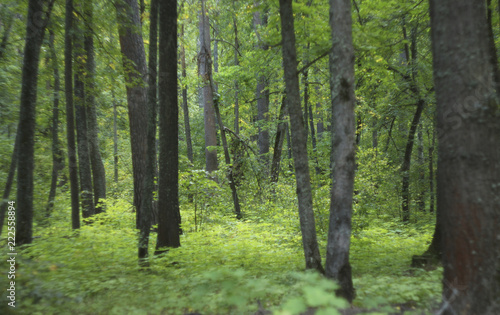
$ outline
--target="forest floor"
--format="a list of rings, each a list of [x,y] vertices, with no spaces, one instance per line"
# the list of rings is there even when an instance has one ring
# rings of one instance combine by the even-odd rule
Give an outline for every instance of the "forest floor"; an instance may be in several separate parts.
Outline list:
[[[130,206],[119,200],[107,206],[107,211],[93,224],[84,226],[76,233],[71,230],[67,221],[69,210],[65,208],[52,218],[50,225],[35,228],[35,240],[31,247],[19,250],[16,268],[16,314],[267,314],[289,315],[294,314],[430,314],[437,308],[440,297],[442,268],[415,269],[410,267],[411,256],[422,253],[429,244],[432,234],[432,221],[405,226],[394,220],[377,221],[373,219],[370,225],[352,234],[351,260],[356,297],[352,306],[334,296],[335,284],[316,274],[303,271],[304,265],[300,232],[296,218],[276,217],[267,221],[254,217],[239,222],[229,213],[213,214],[203,222],[194,225],[193,214],[183,208],[183,225],[182,246],[159,257],[150,257],[150,269],[140,269],[137,264],[136,233],[134,226],[135,214],[127,210]],[[0,314],[8,314],[6,295],[1,296]],[[318,235],[321,249],[326,248],[326,233],[319,231]],[[3,258],[0,263],[0,273],[6,275],[9,267]],[[0,239],[3,257],[6,257],[6,239]],[[150,251],[154,251],[156,233],[152,233]]]

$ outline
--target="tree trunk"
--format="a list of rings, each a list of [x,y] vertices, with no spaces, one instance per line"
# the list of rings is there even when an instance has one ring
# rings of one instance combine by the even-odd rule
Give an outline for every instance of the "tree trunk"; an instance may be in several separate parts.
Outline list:
[[[149,263],[146,259],[148,255],[149,239],[152,220],[154,180],[155,173],[156,151],[156,124],[157,100],[156,96],[157,90],[156,86],[157,70],[157,44],[158,22],[158,0],[152,0],[150,8],[150,22],[149,45],[148,82],[148,104],[147,113],[148,117],[147,126],[147,158],[145,170],[143,193],[141,208],[142,212],[139,221],[139,225],[140,233],[138,245],[138,253],[139,265],[143,267],[148,267]]]
[[[186,67],[185,52],[185,48],[183,43],[181,43],[181,62],[183,83],[182,88],[182,105],[184,117],[185,135],[186,139],[187,151],[187,156],[191,163],[194,163],[194,160],[192,144],[190,123],[189,114],[188,102],[187,91],[187,84],[186,82],[187,78]],[[184,25],[181,25],[181,38],[184,38]]]
[[[66,109],[67,150],[68,152],[68,165],[70,184],[72,216],[72,228],[76,229],[80,228],[79,192],[78,177],[78,172],[76,156],[75,131],[73,96],[73,67],[72,63],[73,57],[73,46],[72,42],[73,32],[73,0],[66,0],[65,27],[65,87]]]
[[[94,25],[93,20],[93,1],[84,1],[85,27],[84,45],[86,54],[85,100],[87,117],[88,137],[89,151],[92,171],[94,195],[95,213],[101,213],[103,210],[102,205],[99,204],[100,200],[106,199],[106,181],[105,170],[99,147],[98,128],[95,97],[96,93],[95,84],[95,74],[96,68],[93,35],[92,33]]]
[[[160,147],[159,198],[158,202],[159,210],[158,236],[155,253],[162,253],[165,247],[180,247],[180,225],[181,221],[179,205],[178,173],[179,169],[178,160],[178,119],[177,62],[177,0],[172,0],[160,1],[160,12],[159,25],[160,43],[159,73],[161,73],[159,80],[160,130]]]
[[[472,2],[464,0],[430,0],[431,33],[435,84],[437,104],[438,153],[437,188],[437,212],[442,216],[443,274],[443,299],[442,314],[500,314],[500,234],[498,228],[500,220],[500,130],[499,97],[494,76],[495,71],[489,46],[486,2]]]
[[[418,189],[417,203],[419,211],[425,212],[425,174],[424,149],[422,129],[422,124],[420,124],[417,134],[417,158],[418,166],[419,180],[417,185]]]
[[[136,210],[136,228],[140,227],[140,217],[142,214],[141,203],[144,195],[143,192],[146,169],[147,153],[147,133],[147,89],[145,85],[145,81],[147,69],[144,45],[140,28],[139,10],[137,1],[131,0],[116,1],[117,18],[119,26],[119,34],[122,57],[123,67],[125,74],[131,142],[132,160],[134,183],[134,206]]]
[[[271,167],[271,174],[270,178],[272,183],[277,183],[279,179],[279,175],[281,158],[282,150],[284,139],[286,135],[287,122],[284,121],[285,117],[286,107],[286,99],[283,95],[281,107],[280,105],[279,121],[276,132],[275,144],[274,145],[273,157]]]
[[[332,40],[333,44],[330,56],[330,68],[333,126],[334,126],[332,143],[333,179],[331,194],[330,215],[326,264],[326,276],[339,282],[340,288],[335,292],[340,296],[345,297],[350,303],[354,298],[354,290],[352,281],[351,266],[349,260],[350,241],[355,163],[355,147],[356,125],[354,108],[356,103],[354,91],[354,51],[352,38],[351,2],[347,0],[330,0],[330,23]]]
[[[429,210],[432,214],[434,211],[435,200],[434,195],[435,197],[434,190],[434,159],[433,159],[435,143],[435,133],[436,132],[432,131],[432,142],[428,149],[429,167],[429,188],[430,202],[430,206]]]
[[[283,63],[285,76],[286,94],[287,105],[290,115],[291,126],[293,124],[292,134],[293,142],[292,142],[294,162],[296,173],[296,185],[298,200],[300,224],[306,265],[306,269],[314,269],[322,273],[324,272],[321,262],[321,257],[319,251],[316,234],[314,213],[312,206],[312,196],[307,151],[307,140],[301,106],[299,90],[299,86],[297,70],[297,60],[295,44],[294,24],[292,6],[292,0],[280,0],[281,31],[283,40]]]
[[[50,2],[48,10],[44,5],[49,1],[30,0],[28,4],[26,35],[22,72],[22,85],[20,101],[20,105],[19,122],[17,131],[19,144],[18,155],[17,201],[16,206],[16,246],[32,243],[33,213],[33,180],[34,158],[35,114],[36,110],[38,73],[40,52],[44,34],[45,27],[48,21],[49,17],[47,16],[40,21],[40,12],[50,12],[52,7],[53,2]]]
[[[204,111],[205,141],[206,171],[210,173],[218,169],[217,152],[215,148],[217,144],[215,114],[213,104],[213,99],[214,97],[209,78],[211,77],[212,69],[210,54],[210,29],[207,12],[205,6],[205,0],[201,0],[201,9],[199,25],[200,45],[200,50],[198,56],[198,73],[202,80],[201,95],[201,101],[203,105]]]
[[[266,76],[262,73],[258,73],[257,76],[256,97],[257,103],[257,120],[259,133],[258,134],[258,143],[260,160],[265,167],[264,174],[268,172],[269,157],[268,156],[270,143],[269,138],[269,132],[267,127],[269,106],[269,84]],[[255,12],[253,21],[256,32],[258,33],[257,27],[265,27],[267,24],[267,14],[263,12]],[[256,48],[263,50],[267,50],[268,46],[260,42],[260,35],[258,34],[259,43],[257,44]]]
[[[111,91],[112,96],[113,108],[113,150],[114,164],[113,162],[114,170],[114,182],[117,183],[118,181],[118,145],[117,124],[117,104],[113,88]]]
[[[74,75],[74,95],[75,113],[77,137],[78,161],[82,206],[82,218],[88,218],[95,214],[91,168],[88,137],[87,118],[85,99],[84,84],[85,66],[83,62],[84,58],[83,33],[78,20],[74,20],[73,35],[75,72]]]
[[[239,52],[239,44],[238,35],[237,20],[235,15],[237,11],[236,12],[235,5],[236,1],[233,1],[233,7],[234,11],[233,16],[234,36],[234,45],[235,49],[234,56],[234,62],[235,66],[239,66],[239,60],[238,56]],[[238,80],[234,80],[235,92],[235,101],[234,114],[235,118],[234,123],[234,130],[236,135],[239,135],[239,94],[239,85]]]
[[[52,167],[51,182],[47,206],[45,216],[49,217],[52,211],[56,194],[58,173],[62,168],[63,161],[62,154],[59,144],[58,130],[59,120],[59,116],[60,80],[57,57],[54,45],[54,32],[50,29],[49,47],[54,76],[53,95],[52,125],[51,131],[52,135]]]

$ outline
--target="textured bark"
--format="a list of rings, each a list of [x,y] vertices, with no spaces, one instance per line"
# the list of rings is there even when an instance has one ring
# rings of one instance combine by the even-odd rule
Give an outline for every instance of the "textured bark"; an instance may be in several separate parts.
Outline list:
[[[354,91],[354,52],[352,40],[351,2],[347,0],[330,0],[330,22],[332,41],[333,45],[330,56],[330,78],[333,126],[332,153],[333,168],[332,172],[333,180],[331,193],[330,216],[325,270],[328,277],[336,280],[340,286],[336,293],[351,302],[354,298],[354,291],[349,256],[351,232],[351,225],[354,179],[355,163],[355,114],[354,109],[356,101]]]
[[[286,131],[287,125],[286,121],[283,121],[285,117],[286,107],[286,99],[287,98],[283,97],[281,106],[280,107],[279,120],[276,132],[275,144],[274,145],[273,157],[271,167],[271,174],[270,178],[272,183],[277,183],[279,179],[280,164],[281,160],[282,150],[284,139],[286,135]]]
[[[442,314],[500,314],[500,233],[498,227],[500,223],[500,148],[500,113],[499,97],[494,76],[495,71],[489,46],[486,2],[472,2],[464,0],[430,0],[431,31],[435,85],[437,104],[438,155],[437,188],[437,212],[442,215],[443,275],[443,297]]]
[[[62,153],[60,148],[58,132],[59,118],[60,79],[57,56],[54,45],[54,33],[51,29],[50,34],[49,42],[50,58],[52,63],[54,79],[53,90],[53,99],[52,122],[51,132],[52,134],[52,167],[51,182],[47,206],[45,215],[49,217],[52,211],[54,204],[54,200],[56,195],[58,174],[63,167]]]
[[[161,253],[165,247],[180,247],[180,225],[181,221],[179,208],[178,173],[179,169],[178,160],[178,122],[177,47],[177,0],[165,0],[160,2],[159,9],[160,13],[159,24],[159,46],[160,50],[159,63],[160,76],[159,80],[160,134],[160,147],[159,198],[158,202],[159,214],[158,237],[156,247],[156,253]]]
[[[295,44],[294,24],[291,0],[280,0],[281,31],[283,42],[283,62],[285,78],[287,106],[290,114],[290,120],[292,127],[292,144],[296,178],[296,185],[298,200],[299,214],[303,245],[305,257],[306,269],[314,269],[322,273],[324,272],[321,262],[321,257],[319,251],[316,234],[314,213],[312,206],[312,196],[307,151],[307,139],[300,101],[299,86],[297,70],[297,60]]]
[[[147,139],[147,90],[145,82],[147,69],[144,45],[140,28],[139,10],[137,1],[131,0],[116,1],[117,18],[119,26],[119,34],[122,57],[127,93],[128,110],[130,129],[133,173],[134,181],[134,204],[136,211],[136,227],[139,228],[140,217],[142,214],[141,204],[143,193],[145,170],[147,158],[147,142],[143,140]]]
[[[95,84],[95,76],[96,68],[94,47],[93,34],[93,5],[92,1],[84,1],[85,26],[84,45],[86,55],[85,90],[85,103],[87,116],[88,138],[89,150],[93,181],[93,185],[95,213],[99,213],[103,211],[102,205],[98,201],[106,199],[106,179],[105,170],[99,147],[98,128],[95,97],[96,93]]]
[[[213,105],[213,99],[214,97],[209,78],[212,76],[212,67],[210,55],[210,29],[208,17],[205,6],[205,0],[201,0],[201,6],[202,6],[199,23],[200,49],[198,56],[198,74],[201,78],[202,82],[201,93],[201,100],[204,110],[205,143],[206,171],[210,173],[218,169],[217,150],[213,147],[217,146],[216,126],[215,117],[215,113]]]
[[[73,67],[72,63],[73,57],[73,46],[72,42],[73,24],[73,0],[66,0],[65,27],[65,87],[66,109],[67,150],[68,152],[68,165],[70,184],[72,216],[72,228],[76,229],[80,228],[79,197],[78,172],[76,156],[75,131],[73,95]]]
[[[181,43],[181,47],[180,51],[181,57],[182,76],[184,83],[182,87],[182,104],[184,119],[185,132],[187,151],[187,156],[191,163],[195,162],[194,161],[190,124],[188,103],[187,88],[186,81],[187,77],[186,68],[185,52],[185,48],[183,43]],[[184,24],[181,27],[181,37],[184,38]]]
[[[83,41],[83,34],[80,21],[74,19],[73,30],[74,64],[75,64],[74,83],[74,96],[75,114],[77,137],[78,161],[82,207],[82,217],[87,218],[95,214],[93,195],[92,175],[91,170],[89,144],[88,139],[87,116],[85,102],[85,91],[84,81],[85,71]],[[78,6],[78,11],[82,8]]]
[[[45,5],[49,1],[34,0],[30,0],[28,4],[26,35],[22,72],[22,84],[20,102],[19,122],[17,131],[19,144],[18,159],[17,195],[16,210],[16,246],[32,243],[33,213],[33,180],[34,158],[35,116],[36,111],[37,91],[38,74],[40,50],[43,40],[45,27],[48,21],[48,16],[40,21],[40,12],[51,12],[53,2],[50,3],[48,11]]]
[[[269,157],[268,156],[270,144],[269,132],[266,125],[268,121],[269,101],[269,83],[264,73],[258,73],[257,76],[256,97],[257,103],[257,118],[259,134],[258,135],[258,143],[260,159],[265,166],[264,174],[268,172]],[[257,33],[257,27],[265,27],[267,24],[267,14],[263,12],[255,12],[254,15],[253,22]],[[260,42],[256,46],[257,49],[267,50],[268,46]],[[260,35],[258,34],[259,42],[260,40]]]
[[[143,267],[149,266],[149,262],[146,259],[148,255],[149,240],[152,221],[153,205],[153,196],[156,158],[156,124],[157,100],[156,96],[157,90],[156,84],[157,72],[157,44],[158,22],[158,0],[152,0],[150,8],[150,22],[149,45],[148,80],[147,137],[147,159],[145,169],[144,184],[141,208],[142,212],[139,221],[139,225],[140,233],[138,245],[138,253],[139,265]]]

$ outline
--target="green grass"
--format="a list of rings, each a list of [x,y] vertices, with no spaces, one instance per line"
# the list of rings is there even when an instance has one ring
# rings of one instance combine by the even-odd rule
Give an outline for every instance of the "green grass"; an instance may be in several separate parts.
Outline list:
[[[197,311],[203,314],[252,314],[260,307],[272,310],[277,314],[296,314],[310,307],[317,307],[325,314],[334,314],[335,309],[346,306],[345,302],[334,297],[335,284],[317,275],[303,272],[304,262],[297,220],[292,211],[280,214],[283,224],[275,224],[279,217],[266,213],[275,219],[265,220],[254,213],[248,221],[236,221],[228,210],[212,209],[201,226],[194,227],[193,208],[182,209],[184,234],[181,238],[182,247],[171,250],[162,257],[150,257],[150,270],[138,269],[136,254],[136,233],[134,229],[135,214],[131,213],[127,204],[119,200],[108,204],[107,211],[92,225],[83,226],[77,234],[71,230],[65,218],[69,218],[69,208],[58,209],[49,227],[35,229],[36,238],[32,246],[23,250],[18,257],[16,284],[17,303],[16,312],[20,314],[180,314]],[[383,312],[390,310],[380,306],[404,304],[420,310],[429,310],[439,299],[441,270],[427,271],[408,268],[412,255],[422,253],[430,241],[431,233],[429,226],[420,229],[406,227],[394,222],[380,221],[352,237],[351,260],[357,296],[354,306],[364,308],[376,307]],[[5,275],[8,267],[3,258],[0,264],[0,272]],[[326,240],[324,235],[319,235],[321,249],[325,248]],[[152,233],[151,249],[153,253],[156,234]],[[0,310],[4,309],[7,302],[3,294]]]

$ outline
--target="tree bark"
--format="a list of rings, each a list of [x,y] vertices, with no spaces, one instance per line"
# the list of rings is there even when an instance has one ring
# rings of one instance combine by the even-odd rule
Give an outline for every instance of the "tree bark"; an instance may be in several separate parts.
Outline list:
[[[235,5],[236,1],[237,0],[233,1],[233,5],[234,13],[233,11],[234,40],[234,49],[235,47],[234,56],[234,62],[235,66],[239,66],[239,60],[238,56],[239,52],[238,27],[237,26],[236,12]],[[235,96],[235,101],[234,114],[235,118],[234,123],[234,130],[236,135],[239,135],[239,85],[238,80],[234,80]]]
[[[187,78],[186,67],[185,52],[185,48],[183,43],[181,43],[181,62],[183,83],[182,88],[182,104],[184,119],[185,133],[187,149],[187,156],[191,163],[194,163],[194,159],[192,143],[190,122],[189,113],[187,91],[187,86],[186,82]],[[181,27],[181,38],[184,38],[184,24]]]
[[[92,35],[94,25],[93,20],[93,1],[84,1],[85,27],[84,46],[86,54],[85,98],[85,102],[87,118],[88,136],[89,151],[93,181],[94,202],[96,214],[103,212],[103,206],[98,203],[106,198],[106,179],[105,170],[99,147],[98,128],[95,97],[96,93],[95,84],[95,76],[96,68],[94,46],[93,33]]]
[[[351,2],[347,0],[330,0],[330,23],[332,40],[333,44],[330,56],[330,76],[332,101],[333,133],[332,145],[333,179],[331,194],[330,215],[326,263],[325,267],[327,277],[335,279],[341,287],[335,292],[340,296],[345,297],[350,303],[354,298],[354,291],[349,256],[351,232],[351,225],[354,179],[355,163],[355,147],[356,125],[354,108],[356,103],[354,91],[354,51],[352,38]]]
[[[66,0],[65,27],[65,87],[66,109],[67,150],[68,152],[68,165],[70,184],[72,216],[72,228],[76,229],[80,228],[79,192],[78,176],[78,172],[76,156],[75,129],[73,95],[73,42],[72,38],[73,28],[73,0]]]
[[[500,314],[500,233],[498,227],[500,220],[500,129],[499,93],[496,89],[495,74],[489,43],[485,1],[473,2],[463,0],[430,0],[431,33],[437,106],[438,154],[437,183],[437,211],[442,215],[443,273],[443,297],[442,314]]]
[[[206,171],[210,173],[218,169],[217,152],[215,148],[217,144],[215,114],[213,104],[213,99],[214,97],[209,78],[212,76],[212,67],[210,55],[210,27],[205,6],[205,0],[201,0],[201,9],[199,25],[200,45],[200,50],[198,56],[198,64],[199,70],[198,74],[201,78],[202,82],[201,93],[201,97],[204,110],[205,142]]]
[[[28,4],[26,35],[22,72],[22,84],[20,102],[19,122],[17,131],[19,144],[18,155],[17,199],[16,206],[16,246],[32,243],[33,215],[33,181],[34,159],[35,114],[36,110],[39,57],[45,29],[49,16],[47,15],[40,22],[40,12],[48,12],[49,15],[54,2],[36,0],[30,0]],[[48,8],[44,5],[49,3]]]
[[[159,68],[160,76],[159,81],[160,131],[159,198],[158,202],[159,214],[158,237],[156,247],[156,254],[163,252],[165,247],[180,247],[180,226],[181,220],[179,207],[178,174],[179,169],[178,160],[178,122],[177,47],[177,0],[171,0],[160,1],[159,9],[160,13],[159,24],[160,44]]]
[[[51,182],[47,206],[45,216],[49,217],[54,206],[54,200],[56,195],[58,174],[61,169],[62,171],[63,162],[61,149],[60,149],[58,132],[59,118],[60,80],[57,56],[54,44],[54,32],[50,29],[49,47],[54,76],[53,95],[52,125],[51,131],[52,135],[52,167]]]
[[[296,187],[298,199],[299,214],[303,245],[305,257],[306,269],[314,269],[322,273],[324,272],[321,262],[321,257],[319,251],[316,234],[314,213],[312,206],[312,196],[307,151],[307,140],[301,106],[297,68],[297,60],[295,43],[294,24],[292,6],[292,0],[280,0],[281,31],[283,42],[282,48],[283,52],[283,63],[285,76],[286,94],[287,105],[290,115],[291,126],[293,124],[292,135],[292,143],[294,162],[296,174]]]
[[[113,162],[114,170],[114,182],[117,183],[118,181],[118,159],[119,161],[118,154],[118,144],[117,123],[117,104],[113,88],[111,92],[112,93],[113,111],[113,156],[114,164]]]
[[[119,34],[122,57],[122,61],[125,74],[131,142],[132,160],[134,183],[134,206],[136,210],[136,228],[139,228],[142,211],[141,206],[146,168],[147,154],[147,135],[147,91],[145,79],[147,70],[144,44],[140,30],[140,25],[139,10],[137,1],[131,0],[116,1],[117,18],[119,27]]]
[[[275,144],[274,145],[273,157],[271,167],[271,183],[277,183],[279,179],[280,164],[281,160],[282,150],[284,139],[286,135],[287,122],[284,121],[285,117],[286,107],[286,99],[283,95],[278,121],[279,120],[276,132]]]
[[[95,214],[92,179],[88,138],[87,117],[85,99],[85,91],[84,80],[85,72],[83,38],[83,33],[80,26],[81,22],[74,19],[73,30],[73,36],[74,58],[75,67],[74,80],[74,98],[76,126],[78,157],[78,165],[80,184],[82,207],[82,218],[88,218]]]
[[[267,127],[269,106],[269,84],[265,74],[261,72],[257,74],[256,98],[257,102],[257,120],[259,133],[258,134],[258,143],[260,160],[265,167],[264,174],[268,172],[269,157],[268,156],[270,144],[269,137],[269,132]],[[265,27],[267,24],[267,16],[265,12],[255,12],[253,21],[255,30],[258,34],[258,27]],[[256,48],[266,51],[269,47],[261,42],[260,42],[256,46]],[[260,35],[258,35],[259,41],[260,41]]]
[[[15,174],[17,166],[19,146],[18,139],[19,139],[18,132],[16,135],[14,147],[11,158],[11,162],[9,168],[9,170],[2,198],[0,210],[0,236],[4,225],[5,218],[5,214],[7,210],[9,205],[8,200],[14,179]]]

